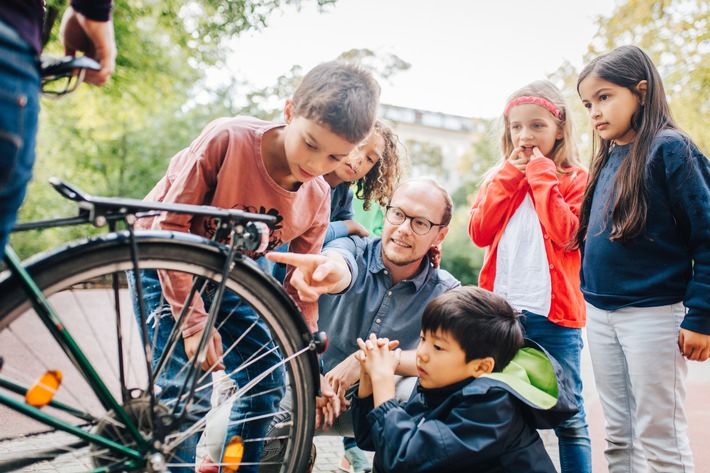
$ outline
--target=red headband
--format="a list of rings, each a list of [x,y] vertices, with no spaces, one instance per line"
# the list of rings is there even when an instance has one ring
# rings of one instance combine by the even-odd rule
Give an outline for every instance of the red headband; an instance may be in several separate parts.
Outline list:
[[[560,120],[564,120],[563,115],[559,109],[555,105],[549,101],[543,98],[530,96],[524,96],[512,100],[508,103],[505,109],[504,115],[508,117],[510,109],[516,105],[525,104],[529,103],[538,105],[544,107]]]

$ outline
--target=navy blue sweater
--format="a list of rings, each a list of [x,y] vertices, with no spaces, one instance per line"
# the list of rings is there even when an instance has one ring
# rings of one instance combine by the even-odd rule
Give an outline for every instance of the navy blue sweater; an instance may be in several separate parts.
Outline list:
[[[614,193],[614,180],[630,146],[616,146],[602,170],[594,192],[588,231],[582,253],[581,288],[587,302],[600,309],[615,310],[624,307],[652,307],[682,302],[689,309],[681,327],[699,333],[710,334],[710,166],[707,159],[680,134],[674,131],[663,131],[656,137],[647,161],[645,184],[647,194],[648,212],[645,234],[632,243],[612,242],[609,238],[611,227],[611,208],[609,203]]]

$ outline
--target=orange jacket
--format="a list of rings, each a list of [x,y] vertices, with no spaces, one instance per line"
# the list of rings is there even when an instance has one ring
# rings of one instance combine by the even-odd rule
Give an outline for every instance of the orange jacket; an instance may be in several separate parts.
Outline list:
[[[578,216],[587,180],[587,173],[583,168],[571,167],[566,170],[570,173],[562,174],[557,172],[554,162],[548,159],[535,159],[528,162],[525,175],[506,160],[503,166],[479,192],[472,207],[469,225],[469,235],[477,246],[486,248],[483,266],[479,278],[479,286],[492,291],[495,279],[498,243],[508,222],[525,197],[526,193],[530,193],[542,228],[546,253],[549,264],[552,290],[549,320],[561,326],[579,328],[585,326],[586,314],[583,296],[580,290],[580,251],[565,251],[565,246],[574,236],[579,224]]]

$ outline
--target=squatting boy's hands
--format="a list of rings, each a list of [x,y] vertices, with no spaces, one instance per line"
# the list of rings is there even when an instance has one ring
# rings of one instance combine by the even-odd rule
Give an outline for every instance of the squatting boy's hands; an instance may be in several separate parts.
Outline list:
[[[205,359],[201,366],[204,371],[208,371],[213,370],[217,371],[224,370],[225,366],[222,362],[223,350],[221,336],[218,331],[213,328],[211,331],[210,338],[207,342],[206,348]],[[197,351],[203,332],[201,330],[183,339],[186,354],[189,359],[193,357]]]

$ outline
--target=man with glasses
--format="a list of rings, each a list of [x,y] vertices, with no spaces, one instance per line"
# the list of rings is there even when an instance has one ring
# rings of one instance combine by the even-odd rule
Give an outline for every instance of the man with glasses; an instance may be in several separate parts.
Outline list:
[[[461,285],[451,274],[432,265],[429,253],[435,252],[447,233],[454,206],[447,191],[434,180],[427,178],[411,178],[395,189],[386,210],[381,238],[365,238],[354,236],[334,240],[325,246],[320,255],[270,254],[267,259],[297,266],[291,281],[302,299],[319,301],[319,328],[327,333],[329,341],[327,351],[321,356],[326,378],[339,397],[341,406],[347,406],[352,387],[359,378],[360,365],[353,355],[358,351],[357,338],[366,339],[372,332],[378,337],[398,341],[402,350],[397,374],[410,379],[398,383],[397,394],[403,401],[409,398],[417,374],[415,351],[420,338],[421,318],[424,307],[432,298]],[[352,436],[352,424],[349,411],[330,424],[340,413],[325,410],[321,415],[321,427],[336,435]]]

